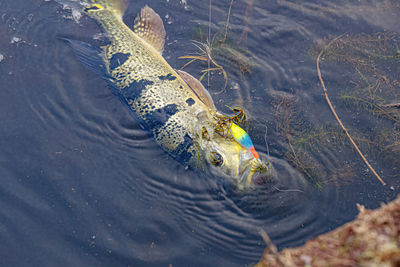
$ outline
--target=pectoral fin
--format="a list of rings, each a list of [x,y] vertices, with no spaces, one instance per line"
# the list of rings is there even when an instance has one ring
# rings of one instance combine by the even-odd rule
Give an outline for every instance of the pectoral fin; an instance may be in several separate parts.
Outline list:
[[[189,86],[192,90],[205,105],[212,109],[215,109],[215,106],[211,97],[211,96],[207,90],[201,83],[200,81],[191,75],[184,71],[180,70],[176,70],[177,72],[181,77]]]
[[[109,73],[104,62],[103,54],[104,52],[102,48],[80,41],[61,37],[58,38],[61,40],[67,42],[83,65],[84,65],[90,70],[102,77],[107,83],[110,89],[115,95],[120,96],[120,90],[114,82],[114,79]]]
[[[150,44],[161,54],[163,50],[164,46],[166,33],[162,20],[158,14],[152,9],[146,5],[141,11],[136,18],[134,24],[134,32],[148,43]]]

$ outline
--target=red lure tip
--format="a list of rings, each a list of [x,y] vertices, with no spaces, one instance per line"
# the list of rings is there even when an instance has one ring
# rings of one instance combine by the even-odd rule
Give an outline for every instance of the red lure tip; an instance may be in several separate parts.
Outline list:
[[[259,159],[260,157],[256,150],[255,149],[253,145],[250,149],[251,152],[256,159]]]

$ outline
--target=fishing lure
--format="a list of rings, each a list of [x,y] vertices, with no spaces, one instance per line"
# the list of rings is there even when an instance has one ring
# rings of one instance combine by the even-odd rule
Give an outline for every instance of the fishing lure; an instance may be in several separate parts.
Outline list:
[[[235,140],[243,147],[250,150],[253,155],[256,159],[259,159],[260,157],[256,150],[255,149],[251,139],[247,132],[244,130],[239,126],[232,122],[231,122],[230,126],[230,130]]]

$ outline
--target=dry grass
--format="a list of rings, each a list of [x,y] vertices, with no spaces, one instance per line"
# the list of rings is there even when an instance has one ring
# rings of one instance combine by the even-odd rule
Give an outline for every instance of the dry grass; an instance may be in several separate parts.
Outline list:
[[[267,249],[262,259],[257,265],[257,267],[275,266],[311,266],[315,267],[322,266],[400,266],[400,195],[396,200],[375,210],[367,210],[362,205],[357,205],[360,212],[357,218],[353,221],[329,233],[322,235],[315,239],[309,241],[302,247],[291,249],[285,249],[279,253],[271,253],[271,250]]]

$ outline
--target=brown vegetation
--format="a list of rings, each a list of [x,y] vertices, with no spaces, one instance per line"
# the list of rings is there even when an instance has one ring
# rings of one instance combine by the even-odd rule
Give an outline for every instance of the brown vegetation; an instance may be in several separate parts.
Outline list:
[[[311,266],[315,267],[320,266],[400,266],[400,194],[397,199],[388,204],[382,205],[379,209],[373,210],[367,210],[362,205],[357,205],[360,212],[357,218],[353,221],[333,231],[309,241],[300,248],[285,249],[279,253],[267,238],[266,242],[270,243],[257,267],[274,266]]]

